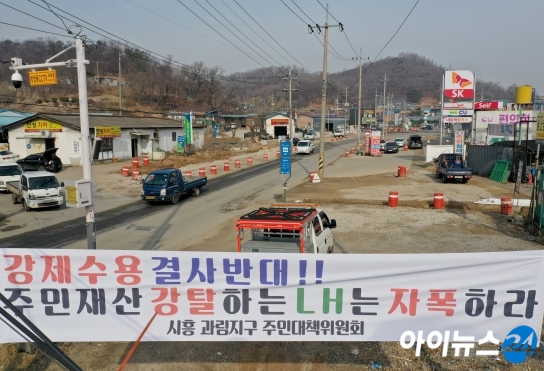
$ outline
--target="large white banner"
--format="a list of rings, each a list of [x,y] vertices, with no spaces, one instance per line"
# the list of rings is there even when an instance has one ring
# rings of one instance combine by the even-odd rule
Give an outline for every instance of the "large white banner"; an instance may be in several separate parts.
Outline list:
[[[398,341],[404,332],[458,331],[460,335],[483,339],[490,331],[502,342],[511,330],[522,325],[530,327],[540,336],[544,304],[543,251],[449,254],[333,254],[324,256],[316,254],[268,254],[200,252],[0,249],[0,291],[54,341],[134,341],[157,312],[142,341]],[[16,332],[0,321],[0,343],[24,341]]]

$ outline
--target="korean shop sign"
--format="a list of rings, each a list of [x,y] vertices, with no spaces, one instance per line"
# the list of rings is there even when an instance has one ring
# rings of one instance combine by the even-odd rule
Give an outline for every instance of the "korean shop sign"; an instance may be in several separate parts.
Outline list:
[[[523,325],[535,330],[537,340],[541,332],[544,302],[542,274],[544,251],[442,254],[330,254],[325,257],[314,254],[255,254],[206,252],[9,249],[0,249],[0,291],[53,341],[134,341],[152,317],[158,313],[142,340],[147,341],[381,341],[399,341],[406,331],[422,331],[423,337],[435,331],[483,339],[492,331],[494,339],[504,340],[513,329]],[[0,343],[23,342],[18,334],[0,321]]]

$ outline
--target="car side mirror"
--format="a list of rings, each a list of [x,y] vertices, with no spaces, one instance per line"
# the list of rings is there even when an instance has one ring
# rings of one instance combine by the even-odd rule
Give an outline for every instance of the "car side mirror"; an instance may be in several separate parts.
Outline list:
[[[329,226],[330,226],[331,229],[333,229],[337,227],[337,224],[335,219],[331,219],[330,222]]]
[[[174,183],[173,180],[174,179],[170,179],[168,183],[170,184],[168,185],[172,185]]]
[[[60,182],[60,186],[63,187],[65,186],[64,182]]]
[[[21,188],[22,190],[27,191],[28,189],[26,185],[22,185]]]

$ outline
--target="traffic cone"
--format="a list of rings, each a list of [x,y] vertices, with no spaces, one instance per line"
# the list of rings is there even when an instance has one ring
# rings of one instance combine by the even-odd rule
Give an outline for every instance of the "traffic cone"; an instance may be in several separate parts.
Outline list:
[[[529,173],[528,178],[527,184],[531,185],[532,183],[533,185],[533,177],[531,173]]]

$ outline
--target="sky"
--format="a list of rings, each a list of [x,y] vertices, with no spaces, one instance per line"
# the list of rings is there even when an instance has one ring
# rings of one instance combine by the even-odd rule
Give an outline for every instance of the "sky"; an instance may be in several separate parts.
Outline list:
[[[542,71],[544,48],[539,41],[544,29],[541,17],[544,12],[544,1],[539,0],[366,0],[330,0],[329,5],[328,25],[332,26],[342,23],[343,33],[339,27],[329,27],[330,53],[328,57],[328,72],[336,72],[357,67],[352,57],[357,57],[362,47],[362,57],[372,60],[397,55],[403,52],[416,53],[434,61],[447,69],[472,71],[478,79],[499,83],[505,87],[515,84],[533,86],[539,95],[544,95],[544,75]],[[221,66],[226,74],[279,65],[294,65],[313,71],[322,71],[323,65],[323,35],[314,30],[314,34],[309,34],[308,23],[324,25],[326,21],[325,0],[57,0],[47,0],[53,11],[72,20],[63,20],[69,26],[79,23],[85,28],[82,33],[92,40],[104,39],[98,32],[115,39],[121,38],[141,47],[163,56],[172,55],[175,61],[185,64],[202,61],[208,66]],[[66,35],[66,31],[60,19],[48,9],[43,0],[0,0],[0,22]],[[0,39],[22,40],[40,37],[52,37],[67,41],[68,37],[61,37],[6,25],[0,23]],[[48,24],[24,14],[20,10],[53,25]],[[22,61],[28,63],[37,63],[42,61]],[[13,56],[0,56],[2,60]]]

